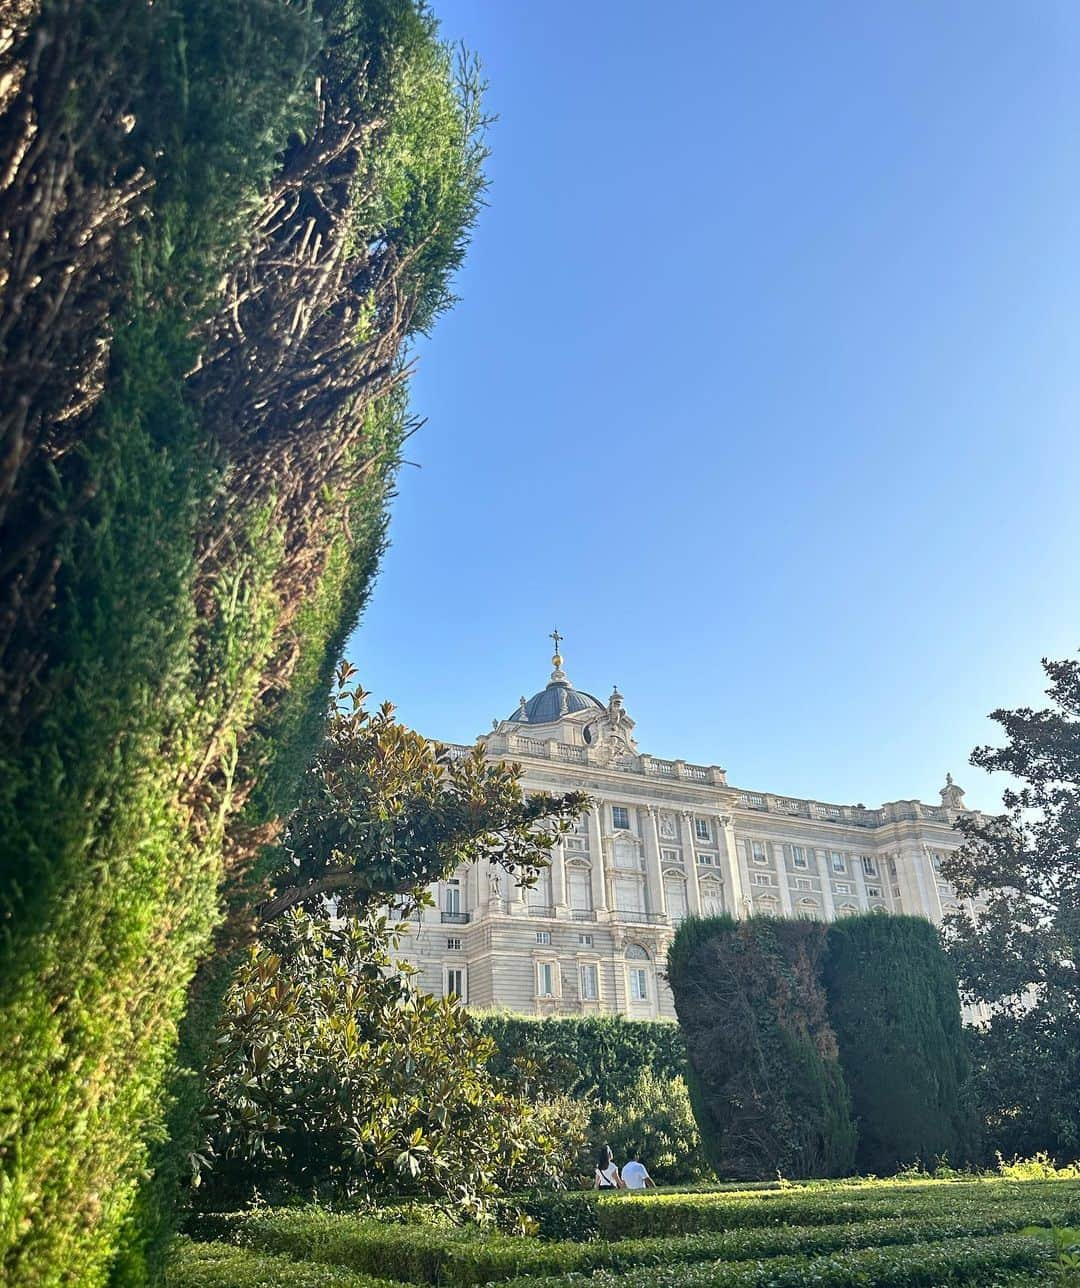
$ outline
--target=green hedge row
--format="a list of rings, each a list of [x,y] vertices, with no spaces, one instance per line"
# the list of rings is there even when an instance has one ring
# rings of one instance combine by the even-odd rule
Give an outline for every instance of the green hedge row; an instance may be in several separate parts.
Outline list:
[[[165,1288],[395,1288],[390,1284],[347,1269],[318,1263],[309,1265],[299,1264],[287,1257],[275,1256],[221,1243],[195,1243],[186,1239],[176,1239],[165,1275]]]
[[[693,1235],[666,1235],[612,1242],[556,1243],[494,1235],[477,1238],[436,1234],[429,1230],[397,1230],[327,1213],[271,1212],[238,1220],[220,1233],[241,1244],[307,1262],[312,1261],[415,1284],[483,1284],[523,1276],[590,1274],[597,1270],[630,1271],[645,1266],[691,1265],[706,1261],[749,1261],[778,1256],[817,1256],[835,1252],[1008,1233],[1028,1224],[1037,1213],[1030,1207],[991,1216],[939,1216],[898,1220],[894,1217],[822,1226],[764,1226]],[[1061,1217],[1061,1212],[1037,1209],[1045,1221]]]
[[[643,1071],[648,1070],[664,1080],[686,1075],[686,1050],[678,1025],[671,1022],[627,1020],[619,1016],[534,1018],[493,1012],[478,1012],[473,1016],[479,1029],[497,1044],[489,1065],[493,1073],[532,1094],[538,1091],[593,1097],[603,1103],[616,1103],[626,1098]]]
[[[1049,1260],[1045,1249],[1031,1239],[1008,1235],[985,1238],[971,1238],[842,1252],[818,1257],[782,1256],[749,1263],[710,1263],[695,1267],[672,1265],[628,1272],[598,1271],[588,1282],[591,1288],[803,1288],[811,1284],[818,1288],[938,1288],[954,1285],[977,1285],[981,1288],[1002,1288],[1027,1282],[1050,1282],[1037,1274]],[[569,1288],[582,1282],[577,1276],[526,1278],[508,1281],[512,1288]]]

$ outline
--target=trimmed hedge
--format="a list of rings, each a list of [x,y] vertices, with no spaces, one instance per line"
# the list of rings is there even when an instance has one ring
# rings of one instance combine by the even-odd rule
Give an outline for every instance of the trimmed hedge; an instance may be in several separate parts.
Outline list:
[[[718,1174],[741,1178],[780,1174],[796,1177],[828,1176],[854,1170],[885,1175],[915,1161],[965,1163],[977,1154],[973,1116],[966,1101],[968,1072],[956,979],[933,925],[920,918],[870,914],[828,924],[756,917],[739,923],[728,917],[688,920],[681,926],[669,954],[669,976],[688,1049],[692,1102],[707,1155]]]
[[[821,1288],[943,1288],[947,1285],[977,1285],[984,1288],[1022,1283],[1011,1272],[1037,1272],[1048,1264],[1048,1254],[1033,1239],[1010,1236],[961,1239],[837,1253],[820,1257],[780,1256],[750,1264],[717,1262],[696,1267],[677,1265],[623,1272],[599,1271],[588,1281],[590,1288],[703,1288],[805,1288],[809,1283]],[[510,1280],[512,1288],[568,1288],[583,1281],[573,1276]]]
[[[176,1239],[165,1275],[165,1288],[394,1288],[391,1284],[349,1270],[320,1263],[309,1265],[300,1264],[287,1257],[274,1256],[227,1244],[211,1243],[194,1243],[186,1239]]]
[[[687,1075],[685,1044],[678,1025],[671,1022],[628,1020],[620,1016],[534,1018],[494,1012],[474,1012],[474,1020],[481,1032],[495,1041],[497,1049],[488,1064],[494,1074],[530,1092],[562,1093],[579,1097],[589,1096],[603,1103],[618,1103],[629,1096],[643,1071],[648,1070],[664,1080]]]
[[[975,1122],[964,1100],[970,1071],[963,1031],[957,979],[934,926],[921,917],[875,915],[840,920],[829,927],[823,970],[830,1019],[838,1041],[841,1066],[851,1095],[859,1133],[855,1165],[864,1173],[887,1174],[918,1159],[928,1163],[946,1157],[955,1163],[975,1157]]]
[[[1018,1230],[1040,1214],[1046,1219],[1060,1216],[1060,1209],[1033,1208],[1031,1204],[1007,1213],[869,1219],[822,1225],[770,1225],[693,1235],[634,1238],[612,1241],[543,1243],[530,1238],[435,1235],[433,1231],[394,1231],[349,1217],[317,1212],[268,1212],[234,1218],[219,1227],[218,1234],[246,1247],[417,1284],[477,1285],[525,1276],[557,1276],[598,1271],[624,1272],[643,1267],[718,1261],[732,1262],[799,1255],[805,1257],[838,1252],[991,1235]]]
[[[849,1097],[840,1068],[836,1039],[829,1023],[820,973],[827,928],[816,922],[761,918],[739,921],[725,916],[684,921],[668,953],[668,973],[688,1055],[688,1083],[706,1157],[718,1175],[747,1180],[782,1174],[794,1178],[840,1176],[853,1170],[856,1138]]]

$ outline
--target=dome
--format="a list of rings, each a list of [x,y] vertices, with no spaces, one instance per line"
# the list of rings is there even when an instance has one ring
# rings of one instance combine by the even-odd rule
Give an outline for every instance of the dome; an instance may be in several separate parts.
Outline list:
[[[564,715],[590,709],[604,710],[604,704],[594,696],[574,689],[564,677],[561,681],[553,679],[546,688],[527,700],[523,698],[517,709],[508,718],[514,722],[534,724],[545,724],[557,721]]]

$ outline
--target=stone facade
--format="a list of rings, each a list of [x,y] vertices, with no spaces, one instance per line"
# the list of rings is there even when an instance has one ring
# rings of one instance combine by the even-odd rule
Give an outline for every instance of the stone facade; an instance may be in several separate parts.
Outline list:
[[[595,803],[552,854],[550,868],[533,890],[522,890],[501,870],[473,864],[431,890],[435,905],[409,924],[402,952],[420,971],[419,982],[436,995],[455,992],[473,1006],[503,1008],[527,1014],[619,1013],[637,1019],[675,1016],[663,966],[675,928],[686,915],[726,912],[740,918],[754,913],[826,919],[872,910],[923,915],[938,925],[956,897],[938,872],[940,857],[960,843],[952,823],[964,809],[963,792],[948,778],[938,806],[905,799],[874,808],[828,804],[730,786],[723,768],[657,759],[637,751],[632,722],[617,691],[605,703],[570,686],[557,654],[550,683],[483,738],[487,756],[521,763],[525,791],[586,791]],[[465,755],[469,748],[451,747],[451,755]]]

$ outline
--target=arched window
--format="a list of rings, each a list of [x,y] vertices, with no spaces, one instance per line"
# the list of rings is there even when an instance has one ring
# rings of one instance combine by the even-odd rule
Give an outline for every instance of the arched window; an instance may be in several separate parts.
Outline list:
[[[650,960],[649,955],[646,949],[640,945],[636,944],[628,944],[625,950],[625,956],[627,960],[644,961]]]

